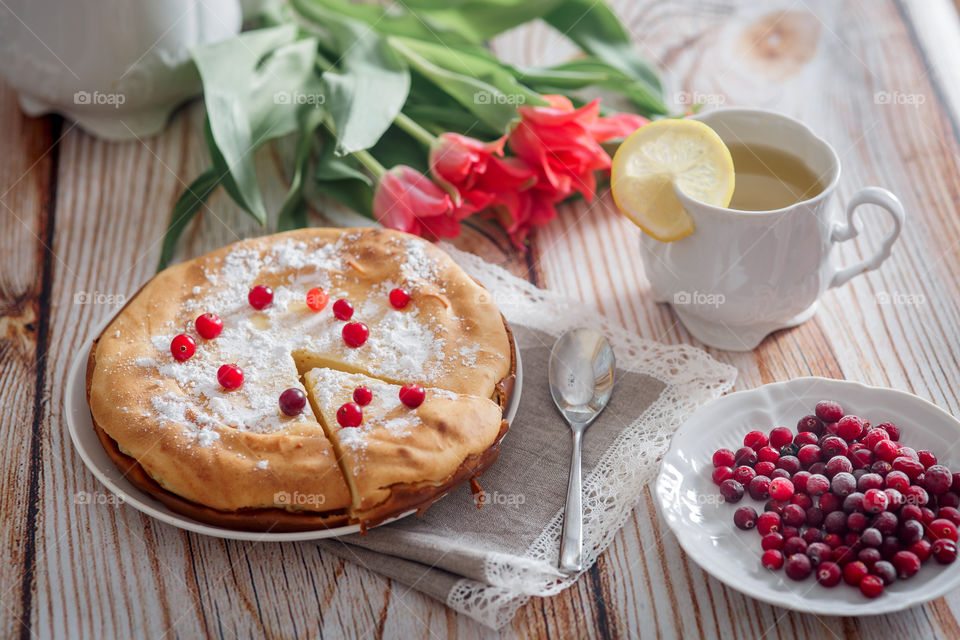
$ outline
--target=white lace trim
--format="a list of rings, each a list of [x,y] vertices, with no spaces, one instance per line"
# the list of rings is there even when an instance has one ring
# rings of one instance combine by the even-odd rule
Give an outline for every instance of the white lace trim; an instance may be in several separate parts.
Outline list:
[[[655,377],[667,385],[657,400],[623,430],[584,482],[583,500],[584,520],[584,567],[591,567],[627,520],[646,484],[654,479],[658,463],[668,447],[671,435],[697,407],[731,389],[737,373],[734,367],[717,362],[701,350],[685,345],[665,345],[638,337],[591,307],[539,288],[478,257],[444,243],[443,248],[474,278],[486,287],[509,322],[557,335],[574,326],[591,326],[605,332],[614,347],[619,367]],[[485,563],[486,584],[468,579],[460,580],[448,594],[447,605],[495,629],[509,622],[530,595],[549,596],[568,588],[580,575],[562,576],[556,569],[563,512],[558,512],[521,560],[509,555],[489,557]]]

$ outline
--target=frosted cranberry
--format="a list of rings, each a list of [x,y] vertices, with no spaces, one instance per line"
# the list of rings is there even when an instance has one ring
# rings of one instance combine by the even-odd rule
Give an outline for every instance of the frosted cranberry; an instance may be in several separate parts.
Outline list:
[[[794,536],[785,539],[783,547],[783,552],[785,556],[789,557],[794,554],[806,554],[808,545],[801,537]]]
[[[801,447],[797,454],[798,459],[803,467],[808,467],[821,459],[821,448],[815,444],[808,444]]]
[[[951,540],[945,539],[938,539],[932,545],[931,554],[938,563],[943,564],[950,564],[956,560],[958,552],[957,547],[957,543]]]
[[[903,490],[904,499],[906,504],[912,504],[920,506],[926,505],[929,501],[929,497],[925,489],[916,485],[912,485]]]
[[[768,441],[767,437],[762,431],[750,431],[744,437],[743,442],[744,446],[748,447],[756,451],[768,445]]]
[[[798,553],[788,557],[785,566],[785,572],[788,577],[797,581],[801,581],[809,577],[812,571],[812,565],[809,558],[804,554]]]
[[[765,535],[772,532],[779,532],[782,525],[781,517],[776,513],[772,511],[766,511],[758,516],[756,524],[758,532],[762,535]]]
[[[864,563],[869,570],[878,561],[882,560],[881,552],[877,549],[871,547],[861,548],[857,555],[857,560]]]
[[[748,506],[744,506],[738,508],[734,513],[734,522],[737,527],[742,530],[748,530],[756,527],[758,518],[757,511],[752,507]]]
[[[936,519],[936,515],[934,511],[927,507],[921,507],[921,522],[926,526],[932,523]]]
[[[864,448],[851,452],[849,456],[852,464],[855,469],[868,469],[874,461],[875,457],[871,451]]]
[[[827,561],[818,564],[816,571],[816,578],[818,583],[825,587],[833,587],[840,583],[842,575],[842,569],[835,563]]]
[[[371,390],[365,386],[360,386],[354,389],[353,394],[354,402],[361,406],[367,406],[372,400],[373,395]],[[732,470],[728,467],[722,467],[715,470],[714,475],[714,481],[717,482],[717,471],[723,470],[722,475],[727,475],[718,482],[718,485],[732,476]]]
[[[825,475],[825,463],[821,461],[822,462],[816,462],[810,466],[807,470],[811,475],[815,475],[819,474],[821,475]]]
[[[328,303],[329,299],[329,296],[323,289],[316,287],[309,289],[306,295],[306,304],[313,311],[318,312],[324,309]]]
[[[195,321],[195,327],[199,335],[205,339],[214,339],[223,331],[223,323],[221,319],[218,315],[211,313],[204,313],[197,317]]]
[[[891,562],[885,560],[881,560],[874,563],[871,569],[872,574],[880,578],[885,586],[891,584],[897,579],[896,569]]]
[[[834,401],[827,400],[823,400],[818,402],[815,408],[816,417],[825,422],[838,422],[844,415],[843,409],[840,404]]]
[[[409,303],[411,298],[408,292],[401,288],[395,288],[389,292],[389,301],[394,308],[399,310],[405,308]]]
[[[307,399],[303,391],[297,388],[288,388],[279,395],[279,406],[281,411],[288,416],[296,416],[301,414],[306,405]]]
[[[846,526],[847,514],[841,511],[832,511],[826,515],[823,526],[828,533],[834,533],[841,534],[846,532]]]
[[[905,546],[909,546],[922,539],[924,534],[924,528],[921,522],[917,520],[907,520],[900,523],[897,534],[900,542]]]
[[[861,532],[860,541],[863,546],[874,548],[878,548],[881,546],[883,539],[883,534],[876,528],[872,527],[868,527]]]
[[[806,553],[811,560],[812,564],[816,566],[821,564],[824,562],[830,562],[833,556],[833,549],[828,545],[822,542],[815,541],[808,544]],[[811,529],[811,531],[815,531],[815,529]]]
[[[915,461],[919,462],[919,456],[916,450],[910,447],[905,446],[901,446],[899,453],[901,457],[902,456],[907,457]]]
[[[888,511],[886,511],[876,515],[871,521],[870,526],[878,530],[882,535],[889,535],[895,533],[899,525],[899,521],[896,515]]]
[[[781,468],[777,468],[770,474],[770,478],[773,479],[779,478],[790,479],[792,476],[791,472]]]
[[[895,489],[891,489],[884,489],[884,493],[887,495],[888,501],[887,511],[895,511],[903,505],[905,501],[903,494]]]
[[[841,497],[844,497],[855,491],[857,483],[854,477],[851,473],[841,472],[833,476],[831,480],[831,491]]]
[[[218,368],[217,376],[218,382],[224,389],[231,390],[235,390],[242,386],[244,379],[244,375],[242,369],[235,364],[225,364]]]
[[[776,549],[778,550],[783,548],[783,538],[778,532],[771,532],[761,538],[761,548],[766,551],[767,550]]]
[[[761,562],[764,567],[770,570],[778,570],[783,566],[784,562],[783,555],[781,551],[775,549],[771,549],[764,552],[761,557]]]
[[[886,493],[880,489],[875,488],[865,491],[862,503],[863,508],[866,513],[877,514],[886,510],[889,502]]]
[[[787,525],[782,527],[781,532],[785,540],[795,537],[800,537],[800,532],[798,528]]]
[[[780,455],[777,450],[769,446],[764,446],[757,453],[758,461],[761,462],[776,463],[779,459]]]
[[[821,449],[824,459],[828,460],[836,456],[845,456],[848,452],[848,447],[845,441],[839,437],[835,436],[828,436],[821,441]]]
[[[735,452],[736,465],[744,465],[752,467],[758,460],[756,452],[751,447],[742,447]]]
[[[723,497],[725,502],[732,503],[740,502],[744,494],[744,488],[742,484],[732,479],[728,479],[721,483],[719,487],[719,491]]]
[[[792,442],[793,438],[793,433],[789,428],[783,427],[779,427],[772,429],[769,435],[769,443],[772,448],[777,449]]]
[[[802,493],[796,493],[791,497],[790,502],[792,504],[798,506],[805,510],[813,506],[813,502],[811,498],[806,494]]]
[[[769,488],[771,481],[768,477],[759,475],[753,477],[749,482],[747,486],[747,490],[753,500],[763,500],[769,497]]]
[[[865,564],[859,561],[853,561],[846,564],[843,569],[843,575],[844,581],[852,586],[858,586],[864,577],[868,575],[868,570]]]
[[[361,407],[353,402],[347,402],[339,408],[336,415],[337,420],[341,427],[348,428],[358,427],[362,423],[363,415]]]
[[[812,527],[820,527],[823,523],[825,516],[823,510],[818,507],[811,507],[805,510],[806,518],[806,525]]]
[[[918,450],[918,459],[921,464],[926,468],[930,467],[937,464],[938,460],[935,454],[928,450]]]
[[[893,423],[885,422],[876,426],[882,428],[889,434],[890,440],[894,441],[898,441],[900,437],[900,431],[898,427]]]
[[[784,507],[782,517],[785,524],[792,526],[799,527],[806,523],[806,512],[804,508],[798,505],[790,504]]]
[[[846,456],[838,455],[829,459],[826,464],[826,474],[828,478],[832,478],[837,474],[843,472],[852,473],[853,469],[851,462]]]
[[[951,487],[951,491],[955,492],[960,493],[960,473],[953,473],[953,481]]]
[[[931,540],[949,539],[957,543],[958,539],[958,532],[957,527],[951,520],[945,519],[934,519],[927,527],[927,533]]]
[[[905,456],[899,456],[893,460],[892,465],[894,470],[905,473],[912,481],[925,472],[923,465],[909,457]]]
[[[332,310],[335,317],[340,320],[347,321],[351,318],[354,312],[353,306],[345,299],[338,299],[333,305]]]
[[[801,535],[805,542],[812,546],[814,543],[818,543],[822,544],[823,535],[823,531],[815,527],[808,527]]]
[[[420,385],[413,383],[400,387],[399,394],[399,398],[404,405],[411,408],[416,408],[420,406],[425,399],[425,391]]]
[[[818,507],[826,514],[828,514],[841,509],[842,505],[842,498],[832,493],[826,493],[821,495],[818,501]]]
[[[858,479],[857,486],[858,490],[865,492],[871,489],[883,489],[884,483],[883,477],[875,473],[866,473]]]
[[[894,489],[902,493],[904,491],[910,486],[910,482],[909,478],[905,473],[898,471],[892,471],[884,477],[884,487]]]
[[[945,519],[952,522],[956,525],[960,526],[960,510],[954,507],[940,507],[937,513],[937,519]]]
[[[871,451],[873,451],[878,443],[889,438],[885,430],[876,428],[874,428],[864,435],[861,441],[864,446]]]
[[[832,436],[837,436],[837,422],[827,422],[824,427],[824,431],[821,437]]]
[[[248,292],[248,302],[254,309],[261,310],[272,304],[274,295],[273,291],[269,286],[263,285],[256,285]]]
[[[900,579],[906,579],[911,577],[917,573],[921,566],[920,560],[913,552],[903,550],[895,553],[891,561],[895,568]]]
[[[889,462],[882,460],[876,460],[871,464],[870,471],[874,473],[878,474],[884,477],[892,470],[892,466]]]
[[[782,469],[789,474],[793,474],[801,470],[800,460],[795,455],[782,455],[776,464],[778,469]]]
[[[844,497],[841,509],[848,513],[864,511],[862,501],[865,494],[855,491]]]
[[[867,527],[869,523],[868,517],[862,512],[855,511],[847,514],[846,527],[851,532],[858,533],[864,531]]]
[[[827,492],[830,488],[830,480],[823,475],[819,474],[813,474],[806,480],[806,492],[811,495],[818,496]]]
[[[357,348],[363,345],[367,340],[369,336],[369,330],[366,324],[354,321],[344,325],[342,329],[342,336],[345,343],[352,348]]]
[[[731,467],[735,466],[735,459],[734,452],[728,449],[718,449],[713,455],[712,460],[714,467]]]
[[[913,520],[921,521],[922,517],[922,513],[921,509],[918,505],[911,503],[906,503],[901,509],[898,514],[900,521]]]
[[[868,575],[863,577],[863,578],[859,584],[860,591],[865,597],[872,598],[876,598],[883,594],[884,588],[884,581],[878,576]]]
[[[826,533],[823,537],[823,542],[829,546],[834,550],[842,545],[842,538],[838,534],[832,533]]]
[[[824,426],[823,421],[815,415],[808,415],[803,417],[798,421],[797,428],[797,433],[802,433],[809,432],[819,436],[823,432]]]
[[[771,497],[779,501],[787,501],[791,499],[795,493],[795,489],[792,482],[790,480],[783,478],[777,478],[770,481],[768,489]]]
[[[877,458],[891,463],[898,457],[900,448],[899,445],[891,440],[882,440],[874,447],[874,453]]]
[[[776,469],[775,463],[771,462],[759,461],[754,467],[755,474],[769,477]]]
[[[924,475],[923,485],[929,492],[935,495],[943,494],[949,491],[953,478],[949,469],[943,465],[933,464],[926,468]]]
[[[932,549],[932,543],[926,539],[922,539],[909,546],[908,550],[916,555],[922,564],[929,559]]]
[[[946,493],[938,496],[938,504],[941,508],[946,507],[960,509],[960,495],[952,491]]]
[[[172,339],[170,347],[171,354],[175,360],[182,362],[187,360],[194,355],[196,346],[195,340],[190,336],[186,334],[179,334]]]
[[[793,475],[791,479],[797,492],[806,493],[806,483],[812,475],[807,471],[802,470]]]
[[[811,432],[801,432],[794,437],[793,444],[800,448],[807,445],[816,444],[819,442],[819,437],[815,434]]]
[[[851,442],[859,438],[863,430],[864,423],[862,419],[856,416],[848,415],[840,419],[837,423],[837,434],[849,442]]]
[[[748,485],[753,478],[756,477],[756,473],[754,469],[748,466],[740,466],[733,470],[733,478],[742,484]]]

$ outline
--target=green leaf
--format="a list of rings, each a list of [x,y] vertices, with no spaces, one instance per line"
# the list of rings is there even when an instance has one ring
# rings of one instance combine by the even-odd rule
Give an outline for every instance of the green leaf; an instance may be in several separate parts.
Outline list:
[[[391,37],[389,41],[396,51],[406,58],[412,68],[429,80],[489,127],[498,132],[505,133],[513,120],[517,117],[516,107],[518,103],[522,103],[525,98],[519,95],[508,95],[496,87],[482,80],[449,70],[432,62],[407,45],[401,40]]]
[[[164,235],[157,271],[161,271],[167,267],[174,253],[178,239],[209,196],[217,187],[220,183],[220,175],[211,167],[205,171],[193,181],[179,197],[172,211],[167,229]]]
[[[563,0],[560,4],[543,17],[545,21],[573,41],[586,52],[602,60],[638,81],[646,84],[651,94],[660,99],[662,90],[658,76],[654,69],[635,51],[629,34],[615,14],[603,0]]]
[[[669,110],[660,97],[658,92],[654,92],[646,82],[640,81],[602,60],[592,57],[573,60],[547,69],[535,69],[528,75],[524,69],[518,70],[526,80],[542,91],[554,91],[558,89],[565,91],[575,90],[591,86],[610,90],[623,95],[636,104],[643,115],[647,116],[668,114]]]
[[[302,124],[295,154],[294,167],[291,183],[277,218],[277,231],[284,231],[296,228],[306,227],[307,222],[307,215],[306,204],[303,196],[304,176],[308,167],[314,140],[314,134],[323,120],[325,114],[322,110],[308,108],[301,111]]]
[[[323,46],[337,56],[336,67],[327,69],[322,78],[327,108],[337,135],[337,154],[344,155],[372,147],[389,127],[407,99],[410,86],[410,74],[406,63],[371,26],[325,9],[317,3],[309,4],[309,16],[324,35]]]

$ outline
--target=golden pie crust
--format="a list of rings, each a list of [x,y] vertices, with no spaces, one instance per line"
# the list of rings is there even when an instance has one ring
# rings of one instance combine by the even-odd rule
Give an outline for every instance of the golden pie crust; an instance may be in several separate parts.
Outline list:
[[[88,360],[87,393],[94,424],[106,451],[131,482],[173,510],[217,526],[260,531],[312,530],[359,523],[366,528],[412,509],[422,510],[453,488],[483,472],[498,456],[499,442],[508,427],[501,415],[512,391],[516,362],[513,337],[489,294],[437,247],[411,235],[381,229],[306,229],[244,241],[167,269],[142,287],[95,341]],[[339,428],[315,417],[334,415],[338,406],[315,406],[294,419],[281,414],[277,402],[280,390],[303,386],[304,375],[315,369],[342,380],[365,376],[377,385],[421,384],[434,399],[409,415],[417,427],[393,443],[395,455],[367,455],[361,468],[346,465],[329,437]],[[333,317],[331,307],[341,297],[354,304],[353,321],[365,321],[371,332],[367,344],[352,350],[339,335],[344,322]],[[224,391],[216,382],[216,369],[223,363],[236,363],[244,369],[245,383],[238,391]],[[219,337],[206,341],[195,334],[193,320],[204,311],[219,314],[225,326]],[[184,363],[175,362],[168,350],[171,338],[182,331],[196,337],[196,354]],[[273,287],[274,304],[259,312],[248,305],[245,294],[257,283]],[[331,294],[327,308],[316,313],[305,306],[306,292],[315,285]],[[399,285],[411,294],[411,303],[401,311],[390,307],[388,291]],[[403,464],[402,450],[415,454],[416,464]],[[362,497],[355,494],[359,485],[368,489]]]

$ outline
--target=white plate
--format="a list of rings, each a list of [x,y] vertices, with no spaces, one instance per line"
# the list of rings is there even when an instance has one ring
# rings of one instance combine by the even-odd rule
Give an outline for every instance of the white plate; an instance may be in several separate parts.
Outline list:
[[[68,377],[65,407],[67,427],[76,450],[87,467],[102,484],[123,501],[144,513],[174,526],[197,533],[228,539],[263,541],[291,541],[321,539],[356,533],[360,531],[360,525],[353,525],[328,529],[294,532],[253,532],[214,526],[197,521],[172,510],[136,487],[126,479],[104,450],[95,432],[86,398],[86,366],[92,341],[91,337],[73,361]],[[522,385],[522,367],[518,350],[515,385],[505,412],[505,418],[513,425],[519,403]],[[380,526],[412,514],[415,509],[394,518],[384,521]],[[94,335],[99,335],[109,322],[100,326]]]
[[[901,610],[932,600],[960,587],[960,562],[944,566],[930,559],[914,577],[892,583],[878,599],[866,599],[859,590],[842,583],[833,589],[820,586],[812,576],[801,582],[787,579],[783,570],[771,572],[760,565],[760,537],[755,530],[742,531],[733,526],[734,505],[723,504],[712,480],[712,454],[718,448],[738,449],[746,432],[757,428],[766,432],[775,426],[786,426],[795,430],[798,419],[809,414],[820,399],[837,400],[848,413],[855,413],[874,423],[890,421],[901,427],[901,442],[916,449],[930,449],[951,469],[960,468],[960,451],[950,448],[960,436],[960,421],[925,400],[908,393],[845,381],[806,377],[723,396],[698,410],[675,434],[655,486],[662,514],[687,554],[707,572],[734,589],[758,599],[793,610],[824,615],[877,615]],[[747,504],[762,510],[762,504],[747,497],[736,506]]]

